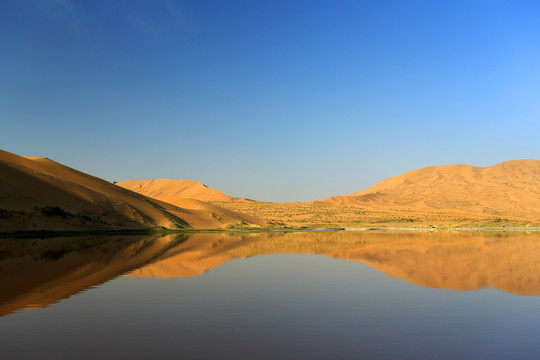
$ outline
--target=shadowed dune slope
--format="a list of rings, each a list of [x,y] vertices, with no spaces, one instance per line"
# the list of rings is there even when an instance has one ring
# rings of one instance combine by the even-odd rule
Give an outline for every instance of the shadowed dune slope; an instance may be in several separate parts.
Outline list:
[[[328,198],[324,202],[341,205],[360,205],[376,209],[407,209],[427,211],[440,211],[449,210],[480,214],[535,219],[540,218],[540,160],[517,160],[508,161],[485,168],[463,165],[436,166],[413,170],[398,176],[387,179],[365,190],[347,195]]]
[[[204,227],[222,227],[231,224],[250,223],[248,219],[225,218],[211,212],[180,208],[171,204],[155,200],[55,162],[46,158],[24,157],[0,150],[0,232],[44,230],[55,231],[83,231],[105,229],[144,229],[158,226],[167,228]]]
[[[200,228],[217,228],[230,225],[240,225],[254,227],[260,226],[263,227],[273,225],[267,221],[250,215],[240,213],[217,206],[206,202],[193,199],[183,198],[157,198],[155,200],[167,203],[185,209],[182,218],[195,227]]]
[[[157,198],[166,198],[171,199],[184,198],[205,201],[229,201],[237,199],[211,188],[199,182],[187,180],[156,179],[158,180],[133,180],[118,182],[117,185],[150,197]]]

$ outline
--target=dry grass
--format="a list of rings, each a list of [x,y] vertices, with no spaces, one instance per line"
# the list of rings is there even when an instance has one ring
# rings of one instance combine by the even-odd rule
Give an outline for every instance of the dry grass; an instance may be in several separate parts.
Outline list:
[[[361,206],[349,205],[341,205],[319,202],[297,203],[280,203],[245,201],[232,201],[228,202],[213,202],[213,204],[233,211],[265,219],[278,226],[306,227],[310,228],[317,227],[353,227],[376,226],[404,226],[408,227],[441,226],[494,226],[498,227],[523,226],[540,226],[540,219],[533,220],[515,217],[509,218],[503,218],[496,216],[463,212],[435,211],[421,211],[403,208],[393,209],[386,211],[382,211]]]

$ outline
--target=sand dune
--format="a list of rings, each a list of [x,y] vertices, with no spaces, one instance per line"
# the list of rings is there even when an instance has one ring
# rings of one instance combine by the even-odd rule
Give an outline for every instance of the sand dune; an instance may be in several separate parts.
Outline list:
[[[223,227],[233,225],[262,225],[264,221],[246,216],[237,215],[232,212],[209,205],[207,209],[189,209],[180,207],[144,196],[95,177],[70,168],[46,158],[24,157],[0,150],[0,232],[29,231],[78,231],[144,229],[159,227],[174,229],[193,227]]]
[[[385,210],[446,211],[461,212],[465,214],[487,215],[528,219],[540,219],[540,160],[518,160],[505,162],[484,168],[467,165],[434,166],[410,171],[401,175],[387,179],[365,190],[347,195],[328,198],[323,202],[340,205],[360,205],[370,209]]]
[[[188,180],[180,180],[158,179],[156,180],[133,180],[118,182],[117,185],[125,188],[153,198],[162,198],[175,199],[184,198],[205,201],[229,201],[237,199],[211,188],[199,182]]]
[[[246,200],[232,197],[213,189],[209,188],[205,185],[199,182],[187,180],[177,180],[159,179],[157,180],[133,180],[116,183],[117,185],[136,192],[145,196],[151,197],[155,201],[160,201],[188,210],[182,213],[182,218],[186,220],[191,225],[198,228],[218,228],[227,225],[237,225],[266,226],[271,225],[266,221],[256,217],[226,209],[209,203],[206,201],[223,202],[233,202],[238,201],[242,202]]]
[[[234,226],[255,227],[263,227],[272,225],[268,221],[252,216],[235,212],[200,200],[181,198],[157,198],[152,200],[158,203],[167,203],[183,209],[181,213],[176,213],[189,223],[192,226],[196,228],[218,228]]]

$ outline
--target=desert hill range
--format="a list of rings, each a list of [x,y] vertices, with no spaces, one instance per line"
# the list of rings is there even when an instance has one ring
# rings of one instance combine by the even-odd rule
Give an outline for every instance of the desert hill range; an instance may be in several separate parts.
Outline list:
[[[41,231],[85,231],[108,230],[246,228],[299,227],[349,227],[402,225],[411,226],[466,226],[470,225],[493,226],[537,226],[540,222],[540,160],[522,160],[508,161],[485,168],[463,165],[434,166],[415,170],[385,180],[365,190],[352,194],[303,203],[271,203],[235,198],[191,180],[132,180],[114,184],[63,165],[46,158],[26,157],[0,150],[0,232]]]

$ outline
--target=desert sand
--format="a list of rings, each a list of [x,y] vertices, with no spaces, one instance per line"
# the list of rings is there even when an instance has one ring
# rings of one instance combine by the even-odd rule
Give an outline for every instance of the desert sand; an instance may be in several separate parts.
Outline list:
[[[239,225],[246,226],[266,226],[265,221],[240,214],[200,202],[196,206],[191,204],[187,209],[153,199],[68,167],[46,158],[32,157],[24,157],[0,150],[0,232],[35,231],[84,231],[107,230],[137,230],[157,228],[182,229],[193,227],[220,228]]]

